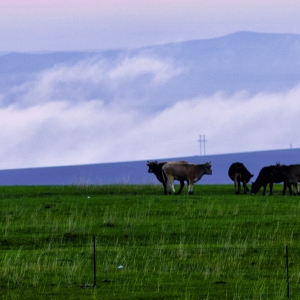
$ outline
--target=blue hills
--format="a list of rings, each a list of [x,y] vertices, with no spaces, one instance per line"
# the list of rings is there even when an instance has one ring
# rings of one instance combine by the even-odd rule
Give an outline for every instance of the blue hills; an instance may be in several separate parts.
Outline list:
[[[122,162],[94,164],[71,166],[32,168],[4,170],[0,170],[0,185],[4,186],[25,185],[23,186],[44,185],[95,185],[142,184],[160,184],[156,179],[154,175],[147,172],[148,169],[146,165],[147,161],[132,161],[130,162]],[[283,164],[295,164],[299,163],[300,149],[275,150],[240,153],[184,157],[162,159],[156,160],[159,162],[164,161],[185,160],[191,163],[201,164],[209,160],[212,165],[213,175],[205,175],[197,184],[228,184],[232,183],[227,174],[230,165],[235,162],[242,162],[254,176],[253,181],[257,178],[259,172],[262,167],[276,164],[277,161]]]
[[[149,79],[146,75],[139,78],[138,82],[134,82],[132,86],[124,86],[122,92],[123,96],[136,99],[146,99],[144,105],[148,109],[157,110],[173,104],[180,100],[192,98],[201,95],[206,96],[221,91],[226,94],[230,95],[240,91],[246,91],[251,95],[262,92],[278,92],[292,88],[300,82],[300,35],[290,34],[273,34],[249,32],[239,32],[217,38],[197,40],[157,45],[133,49],[119,49],[84,52],[16,53],[0,53],[0,88],[7,88],[34,80],[35,74],[60,66],[72,66],[83,61],[103,61],[110,66],[114,66],[122,59],[136,57],[140,55],[170,60],[182,71],[163,85],[150,89],[146,89]],[[109,103],[115,96],[100,86],[88,85],[89,92],[84,100],[94,99],[96,95]],[[13,103],[17,97],[13,93],[5,98],[6,103]]]

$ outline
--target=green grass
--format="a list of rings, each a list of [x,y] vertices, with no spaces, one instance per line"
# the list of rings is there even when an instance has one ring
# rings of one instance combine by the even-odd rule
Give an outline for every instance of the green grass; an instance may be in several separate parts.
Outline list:
[[[0,299],[286,299],[287,292],[286,275],[286,246],[289,246],[290,293],[292,299],[300,299],[300,201],[298,196],[281,196],[282,185],[276,185],[274,196],[248,195],[235,195],[233,185],[195,185],[193,195],[187,195],[186,187],[181,195],[163,195],[161,185],[136,186],[109,186],[5,187],[0,188],[1,235],[0,240]],[[96,236],[97,285],[93,288],[93,240]]]

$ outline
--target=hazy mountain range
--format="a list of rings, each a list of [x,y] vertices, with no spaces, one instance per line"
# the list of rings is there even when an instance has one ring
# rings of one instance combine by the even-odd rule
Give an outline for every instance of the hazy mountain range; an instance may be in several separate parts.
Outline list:
[[[68,93],[71,84],[76,82],[68,82],[56,85],[58,98],[69,98],[75,101],[99,99],[109,102],[117,99],[130,101],[133,106],[163,107],[171,105],[180,100],[203,96],[212,95],[220,91],[228,95],[241,91],[253,94],[261,92],[279,92],[292,88],[300,82],[300,35],[284,34],[269,34],[246,32],[240,32],[218,38],[205,40],[198,40],[161,45],[135,49],[124,49],[94,52],[19,53],[3,53],[0,57],[0,88],[6,90],[34,81],[42,72],[53,71],[63,68],[74,68],[75,65],[88,64],[108,70],[111,78],[102,78],[93,82],[85,80],[77,82],[74,93]],[[2,102],[9,103],[19,100],[17,96],[25,90],[17,88],[6,94]],[[110,86],[109,80],[121,81],[118,92]],[[153,63],[152,68],[147,67],[147,63]],[[136,64],[136,69],[132,69],[132,64]],[[149,88],[149,82],[154,83]]]
[[[0,53],[0,116],[1,124],[0,141],[1,169],[12,169],[120,162],[177,157],[191,157],[199,154],[198,136],[205,133],[207,140],[207,154],[237,153],[300,147],[300,142],[294,128],[299,119],[298,100],[300,96],[300,35],[240,32],[215,39],[189,41],[134,49],[115,49],[104,51],[82,52],[16,53]]]

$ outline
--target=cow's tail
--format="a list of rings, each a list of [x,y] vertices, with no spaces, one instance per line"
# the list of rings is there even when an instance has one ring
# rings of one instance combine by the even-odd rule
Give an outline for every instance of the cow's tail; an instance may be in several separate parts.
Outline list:
[[[168,180],[167,175],[166,175],[164,170],[162,167],[162,177],[164,181],[164,182],[167,186]]]

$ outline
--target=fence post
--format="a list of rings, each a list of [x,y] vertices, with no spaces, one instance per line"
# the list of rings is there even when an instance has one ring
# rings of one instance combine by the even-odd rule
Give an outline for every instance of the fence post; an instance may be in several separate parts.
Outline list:
[[[94,252],[93,250],[94,254],[93,256],[94,266],[94,285],[93,285],[95,288],[96,284],[96,239],[94,235],[93,240],[93,248]]]
[[[286,246],[286,273],[287,289],[287,299],[290,299],[290,293],[289,278],[289,265],[288,250],[288,246]]]

